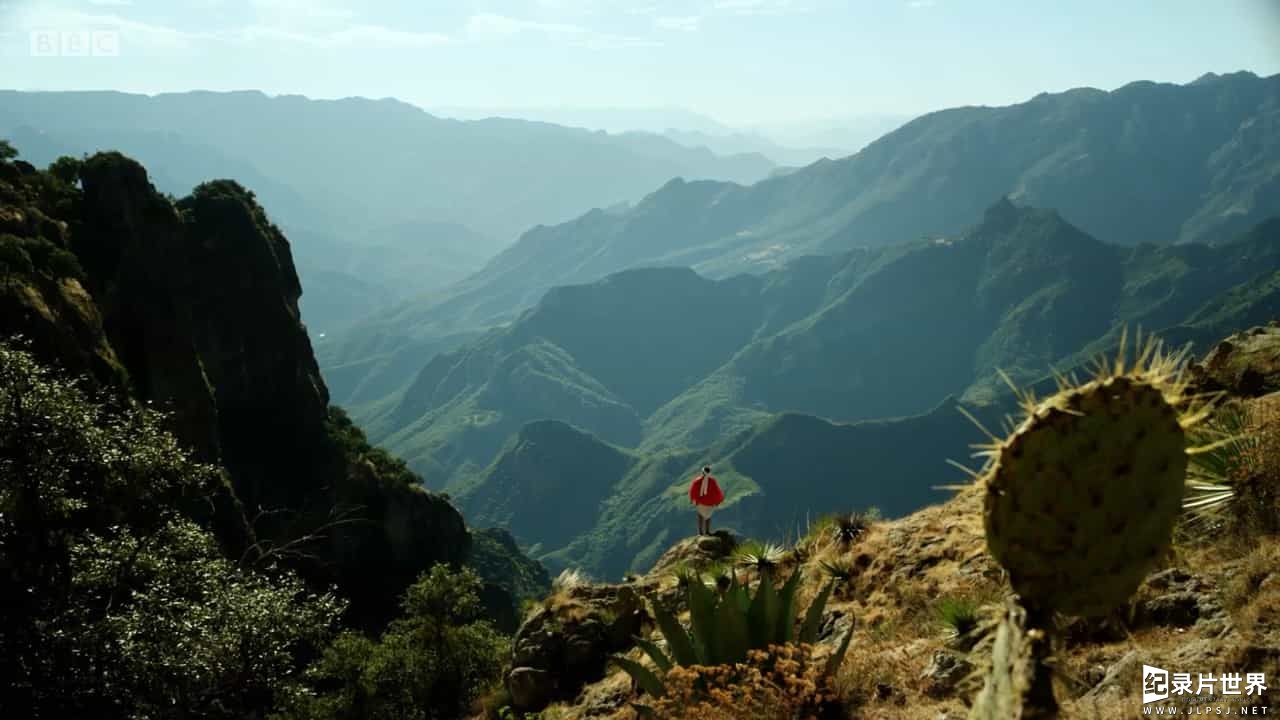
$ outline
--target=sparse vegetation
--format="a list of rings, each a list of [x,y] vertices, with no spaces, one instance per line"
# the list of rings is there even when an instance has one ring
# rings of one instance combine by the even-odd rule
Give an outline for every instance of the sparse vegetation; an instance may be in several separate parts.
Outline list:
[[[805,644],[771,646],[749,652],[743,662],[716,666],[672,667],[662,679],[669,692],[645,707],[658,720],[745,720],[781,718],[839,717],[839,709],[834,680],[825,664],[816,657],[816,647]]]
[[[794,643],[811,644],[815,642],[826,604],[833,588],[829,583],[810,604],[797,633],[795,599],[803,573],[798,567],[780,589],[775,588],[771,574],[763,573],[754,595],[731,573],[727,588],[718,594],[700,581],[690,581],[686,588],[686,601],[690,614],[689,630],[682,627],[674,614],[657,600],[653,601],[653,614],[666,642],[666,650],[647,639],[638,639],[637,643],[657,668],[658,673],[628,657],[616,656],[614,662],[631,675],[645,692],[661,698],[667,694],[662,675],[677,667],[735,665],[744,662],[751,651]],[[829,658],[826,668],[828,675],[836,671],[852,637],[852,631],[846,633],[840,646]]]
[[[499,679],[510,644],[484,620],[479,595],[482,583],[471,569],[454,570],[438,563],[406,592],[402,605],[404,613],[376,640],[352,632],[339,636],[305,675],[306,687],[293,695],[277,720],[380,720],[384,718],[421,718],[425,720],[453,720],[471,708],[474,702]]]
[[[741,545],[735,550],[733,555],[735,563],[741,567],[755,570],[763,576],[771,574],[783,561],[787,555],[787,551],[781,545],[756,541],[750,541]]]
[[[978,628],[980,618],[978,613],[979,603],[971,597],[961,596],[941,598],[936,605],[937,619],[953,642],[962,643]]]

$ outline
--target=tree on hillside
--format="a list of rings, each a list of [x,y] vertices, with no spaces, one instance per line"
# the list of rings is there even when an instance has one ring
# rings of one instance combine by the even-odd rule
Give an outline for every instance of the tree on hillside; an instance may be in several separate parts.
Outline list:
[[[16,148],[9,142],[3,139],[0,139],[0,162],[7,162],[17,158],[19,154]]]
[[[377,641],[356,633],[342,634],[307,673],[313,692],[297,695],[279,720],[376,720],[398,718],[421,720],[450,720],[465,715],[475,698],[500,678],[509,645],[482,616],[484,612],[480,599],[482,582],[472,569],[455,570],[444,564],[437,564],[408,589],[402,600],[404,616],[394,621]]]
[[[37,363],[28,352],[0,343],[0,580],[0,678],[0,714],[6,717],[187,718],[261,718],[297,671],[297,656],[324,642],[342,606],[333,596],[311,594],[293,575],[275,568],[253,573],[222,556],[214,538],[185,515],[182,508],[224,482],[217,468],[194,464],[162,426],[159,414],[137,407],[106,407]]]

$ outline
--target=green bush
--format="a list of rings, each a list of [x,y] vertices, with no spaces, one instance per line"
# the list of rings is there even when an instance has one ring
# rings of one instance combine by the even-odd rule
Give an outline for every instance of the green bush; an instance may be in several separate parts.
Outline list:
[[[153,412],[133,407],[109,408],[86,397],[73,383],[56,377],[25,352],[0,344],[0,569],[0,678],[0,705],[7,717],[188,718],[238,718],[258,716],[272,707],[296,675],[296,655],[322,643],[342,607],[335,598],[308,593],[295,577],[276,568],[259,575],[223,558],[213,537],[185,516],[182,507],[219,487],[218,470],[191,462]]]
[[[364,433],[350,418],[344,409],[338,406],[329,406],[328,433],[346,457],[354,461],[368,461],[374,468],[378,477],[400,484],[414,486],[423,485],[423,478],[411,470],[403,459],[393,456],[383,448],[372,446]]]
[[[0,235],[0,276],[9,275],[28,276],[35,272],[35,266],[21,239],[11,235]]]
[[[403,718],[450,720],[462,716],[482,692],[499,680],[510,644],[484,620],[480,599],[481,581],[470,568],[457,571],[439,563],[409,588],[403,600],[404,617],[394,621],[377,641],[352,632],[341,635],[305,674],[309,687],[291,698],[278,718],[296,720],[389,720]]]
[[[37,272],[51,278],[57,279],[67,277],[83,279],[84,273],[76,256],[52,242],[43,238],[24,238],[4,233],[0,238],[0,274],[29,275]]]

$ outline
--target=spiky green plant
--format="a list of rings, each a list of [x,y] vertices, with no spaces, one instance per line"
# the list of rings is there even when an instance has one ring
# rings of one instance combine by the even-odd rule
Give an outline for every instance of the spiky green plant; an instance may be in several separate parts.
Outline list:
[[[979,454],[988,460],[980,473],[974,473],[984,490],[984,520],[988,550],[1005,569],[1018,598],[1000,625],[987,681],[970,717],[983,720],[1054,716],[1057,707],[1052,688],[1052,668],[1046,664],[1052,637],[1051,614],[1099,615],[1125,603],[1169,546],[1188,486],[1188,458],[1212,449],[1213,445],[1197,445],[1194,431],[1211,414],[1211,399],[1189,394],[1183,375],[1186,352],[1166,354],[1159,343],[1149,339],[1130,366],[1126,362],[1123,335],[1116,362],[1099,362],[1095,378],[1083,383],[1059,376],[1058,391],[1042,401],[1016,389],[1026,415],[1003,437],[992,437]]]
[[[690,583],[699,578],[699,571],[692,563],[687,560],[681,560],[670,566],[667,572],[668,576],[676,580],[677,586],[681,588],[687,587]]]
[[[1267,503],[1266,492],[1257,492],[1265,474],[1262,460],[1272,448],[1265,447],[1264,436],[1255,425],[1247,408],[1239,401],[1219,407],[1203,426],[1193,429],[1192,434],[1198,444],[1207,446],[1208,450],[1192,456],[1188,468],[1187,494],[1183,504],[1188,513],[1188,526],[1195,529],[1224,526],[1231,519],[1239,520],[1251,516]]]
[[[833,583],[827,584],[807,609],[797,635],[796,626],[795,596],[801,577],[801,569],[797,569],[779,590],[766,575],[759,583],[754,595],[731,574],[728,588],[720,595],[699,581],[687,585],[687,602],[690,612],[690,627],[686,630],[670,610],[654,599],[653,612],[658,627],[666,642],[666,651],[647,638],[637,639],[637,643],[653,662],[657,672],[625,656],[614,656],[613,661],[631,675],[641,689],[655,697],[666,694],[662,676],[676,666],[709,666],[745,663],[749,651],[796,642],[810,644],[816,642],[826,604],[834,587]],[[846,652],[852,636],[851,627],[827,663],[827,673],[834,673]]]
[[[965,596],[943,597],[935,604],[935,613],[939,622],[953,640],[962,641],[972,635],[979,625],[979,604],[972,598]]]
[[[1123,347],[1115,364],[1100,363],[1095,379],[1082,383],[1059,377],[1059,391],[1042,401],[1019,391],[1026,417],[1005,437],[995,437],[981,449],[988,462],[978,478],[985,489],[984,520],[989,551],[1008,571],[1012,585],[1025,601],[1044,604],[1047,609],[1075,615],[1101,615],[1120,605],[1136,590],[1150,567],[1168,549],[1187,485],[1188,458],[1212,447],[1192,445],[1188,431],[1209,416],[1208,400],[1189,395],[1182,374],[1186,353],[1165,354],[1158,342],[1148,341],[1132,366],[1126,365]]]
[[[722,593],[727,591],[730,587],[734,579],[733,567],[721,561],[717,561],[707,566],[703,572],[702,576],[710,586],[714,587],[717,591]]]
[[[831,560],[821,560],[819,564],[823,572],[834,581],[838,583],[843,583],[849,581],[857,575],[857,567],[852,560],[845,557],[838,557]]]
[[[833,529],[836,541],[845,546],[855,543],[870,529],[873,524],[881,519],[880,513],[877,508],[872,507],[862,511],[855,511],[841,514],[834,519]]]
[[[743,544],[734,553],[734,560],[739,566],[757,570],[762,576],[770,574],[786,558],[786,551],[781,545],[752,541]]]

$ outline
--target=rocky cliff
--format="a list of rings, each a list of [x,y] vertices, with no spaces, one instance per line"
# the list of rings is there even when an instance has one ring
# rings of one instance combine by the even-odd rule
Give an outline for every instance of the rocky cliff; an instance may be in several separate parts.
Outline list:
[[[171,430],[204,461],[223,465],[230,480],[227,495],[214,499],[212,521],[229,552],[243,557],[294,561],[314,582],[336,584],[352,601],[353,620],[374,625],[396,612],[396,596],[423,570],[438,561],[462,563],[470,556],[470,536],[461,516],[444,497],[424,491],[402,464],[368,445],[360,431],[331,406],[297,307],[301,291],[288,243],[247,189],[225,179],[201,185],[177,202],[156,192],[140,164],[113,152],[76,161],[65,159],[45,173],[19,162],[0,162],[0,336],[22,335],[40,357],[110,392],[155,404],[171,412]]]

